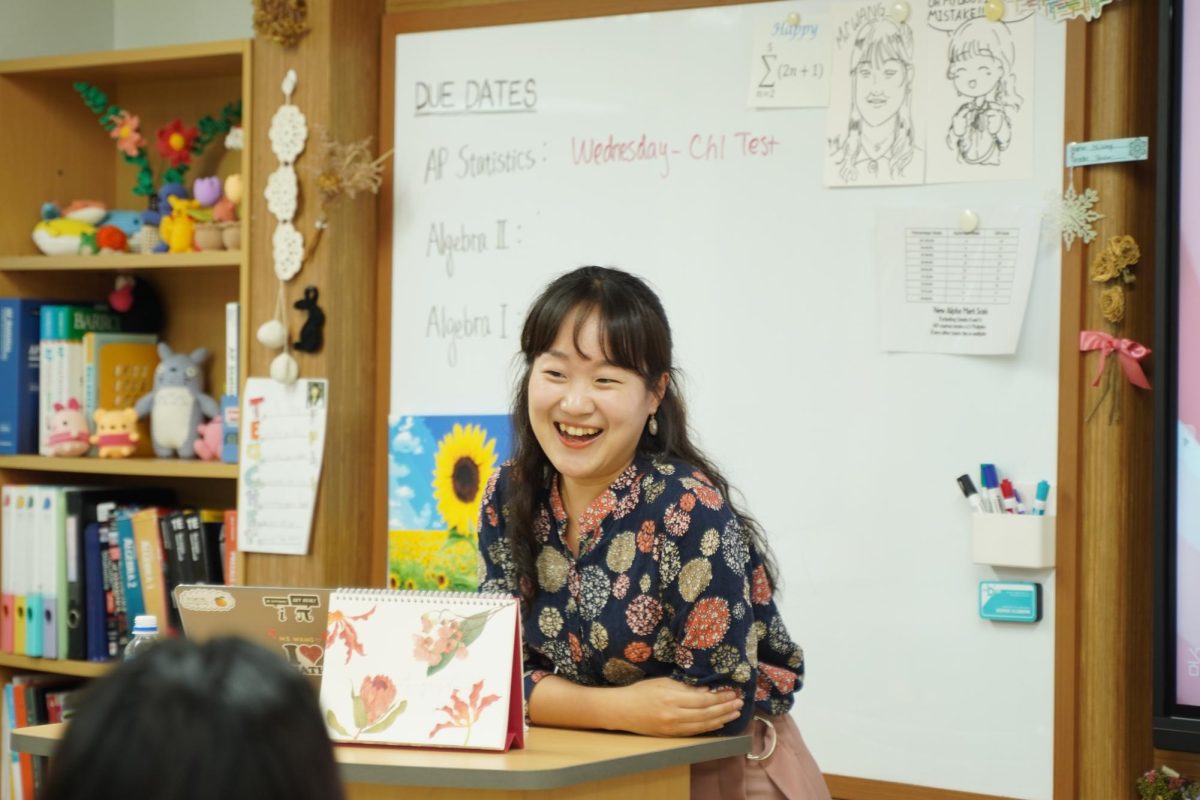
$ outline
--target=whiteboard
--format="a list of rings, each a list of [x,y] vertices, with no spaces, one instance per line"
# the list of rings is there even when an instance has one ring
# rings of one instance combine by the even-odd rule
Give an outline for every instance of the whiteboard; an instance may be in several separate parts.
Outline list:
[[[1056,474],[1059,250],[1055,234],[1043,234],[1018,351],[1014,356],[971,357],[883,352],[880,348],[874,222],[879,210],[924,207],[956,211],[1043,207],[1060,189],[1065,41],[1062,28],[1037,21],[1034,178],[989,183],[826,189],[821,181],[826,109],[750,109],[751,22],[765,14],[821,14],[829,2],[779,3],[400,35],[395,44],[391,414],[482,414],[508,411],[522,314],[539,288],[555,275],[585,263],[618,266],[646,277],[660,292],[673,325],[694,429],[769,533],[784,576],[781,603],[791,633],[806,648],[807,678],[793,714],[826,773],[1015,797],[1052,797],[1054,575],[996,571],[971,563],[970,516],[953,478],[989,460],[1014,477],[1034,481]],[[1042,581],[1046,617],[1036,625],[1007,626],[978,619],[977,582],[994,578]],[[581,164],[580,143],[605,144],[611,140],[644,157]],[[743,142],[767,134],[779,143],[769,158],[742,153]],[[725,142],[724,158],[693,158],[694,137]]]

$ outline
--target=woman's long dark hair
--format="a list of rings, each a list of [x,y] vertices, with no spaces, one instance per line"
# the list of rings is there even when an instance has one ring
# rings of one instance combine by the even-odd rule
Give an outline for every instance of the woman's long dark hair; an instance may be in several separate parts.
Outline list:
[[[520,336],[523,370],[518,381],[512,408],[514,435],[513,475],[507,486],[507,533],[515,565],[517,585],[525,601],[531,601],[537,595],[535,519],[538,495],[548,487],[554,469],[535,436],[528,411],[529,381],[535,359],[550,349],[565,320],[574,312],[574,343],[578,350],[581,329],[593,312],[597,318],[603,354],[610,363],[640,375],[649,391],[655,391],[663,373],[671,376],[656,413],[658,432],[653,437],[644,428],[636,449],[639,454],[677,459],[700,469],[718,489],[751,538],[764,563],[772,587],[777,585],[777,568],[760,524],[734,504],[730,485],[719,470],[691,441],[683,399],[679,392],[670,325],[660,300],[642,279],[620,270],[587,265],[561,276],[548,285],[529,310]]]

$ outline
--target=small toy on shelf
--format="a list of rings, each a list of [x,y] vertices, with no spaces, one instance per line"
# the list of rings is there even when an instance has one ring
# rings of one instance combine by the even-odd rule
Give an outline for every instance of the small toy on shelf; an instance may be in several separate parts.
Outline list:
[[[198,437],[198,428],[202,420],[218,416],[219,409],[214,399],[203,392],[204,382],[202,366],[208,356],[206,348],[198,348],[189,354],[173,352],[167,344],[160,342],[157,348],[161,361],[155,371],[153,390],[136,401],[135,407],[139,419],[149,414],[153,449],[158,457],[170,457],[191,458],[195,456],[195,443]]]
[[[52,414],[47,422],[47,426],[50,433],[48,438],[49,454],[58,457],[76,457],[85,455],[90,448],[90,434],[87,421],[77,399],[72,397],[65,406],[61,403],[54,403]]]
[[[164,323],[163,305],[153,285],[138,277],[131,275],[119,275],[116,279],[114,290],[108,294],[108,305],[121,316],[121,331],[129,333],[160,333]]]
[[[326,318],[324,312],[317,303],[319,293],[316,286],[307,286],[304,291],[304,297],[293,304],[295,309],[307,311],[308,317],[301,328],[299,340],[294,343],[294,348],[299,351],[311,353],[318,353],[323,345],[323,328]]]
[[[199,202],[193,199],[186,199],[170,196],[168,201],[172,210],[170,215],[162,218],[159,231],[162,239],[161,249],[165,246],[166,252],[173,253],[189,252],[193,250],[195,223],[192,213],[199,208]]]
[[[108,410],[103,408],[98,408],[93,415],[96,425],[96,433],[90,437],[90,442],[98,448],[98,458],[126,458],[135,453],[140,436],[137,431],[138,413],[132,408]]]
[[[204,423],[197,426],[197,431],[199,435],[194,444],[195,452],[202,461],[218,461],[222,452],[223,428],[221,418],[217,416]]]
[[[83,236],[94,235],[96,229],[93,222],[87,220],[95,215],[89,212],[73,217],[64,216],[56,203],[44,203],[41,210],[41,220],[35,226],[32,232],[33,241],[39,250],[46,255],[74,255],[79,253],[83,242]]]

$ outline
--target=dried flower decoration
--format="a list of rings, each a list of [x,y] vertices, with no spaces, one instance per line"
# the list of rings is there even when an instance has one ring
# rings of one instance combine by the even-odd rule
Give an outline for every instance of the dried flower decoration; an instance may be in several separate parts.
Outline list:
[[[1098,351],[1101,361],[1093,386],[1104,385],[1086,419],[1090,420],[1105,400],[1111,393],[1112,399],[1109,416],[1110,425],[1120,421],[1118,371],[1123,371],[1130,382],[1140,388],[1151,388],[1138,363],[1151,351],[1139,343],[1119,336],[1120,326],[1125,319],[1126,303],[1126,286],[1133,284],[1136,278],[1132,270],[1141,258],[1140,248],[1133,236],[1123,235],[1110,238],[1103,249],[1092,262],[1089,269],[1090,280],[1102,285],[1099,298],[1099,311],[1108,323],[1111,333],[1099,331],[1081,331],[1080,349],[1084,351]],[[1109,354],[1116,354],[1116,358],[1108,359]]]
[[[360,193],[377,193],[382,183],[386,160],[391,154],[391,150],[376,158],[371,154],[371,137],[347,144],[333,140],[325,129],[318,129],[318,141],[313,161],[306,171],[314,177],[320,200],[317,218],[314,224],[316,231],[306,248],[305,259],[311,257],[319,243],[323,230],[328,226],[327,209],[343,197],[353,199]]]
[[[294,47],[310,30],[307,21],[307,0],[254,0],[253,26],[256,33],[285,47]]]
[[[1200,797],[1200,781],[1195,781],[1182,775],[1165,765],[1156,770],[1151,770],[1140,776],[1135,783],[1138,796],[1141,800],[1195,800]]]
[[[1124,288],[1118,284],[1103,290],[1100,296],[1100,308],[1102,316],[1111,323],[1119,323],[1124,320],[1125,301]]]

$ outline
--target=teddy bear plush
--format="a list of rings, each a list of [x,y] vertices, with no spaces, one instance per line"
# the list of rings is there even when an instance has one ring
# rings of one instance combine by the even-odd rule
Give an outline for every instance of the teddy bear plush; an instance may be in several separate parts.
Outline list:
[[[97,432],[90,437],[91,444],[98,448],[97,456],[101,458],[126,458],[136,451],[140,436],[137,430],[138,413],[132,408],[108,410],[100,407],[93,414]]]
[[[160,342],[158,346],[160,362],[155,371],[153,389],[136,401],[135,409],[139,419],[149,415],[152,445],[157,457],[194,458],[199,425],[204,419],[217,416],[220,410],[213,398],[204,393],[204,377],[202,366],[208,356],[206,348],[198,348],[189,354],[173,352],[167,344]]]

